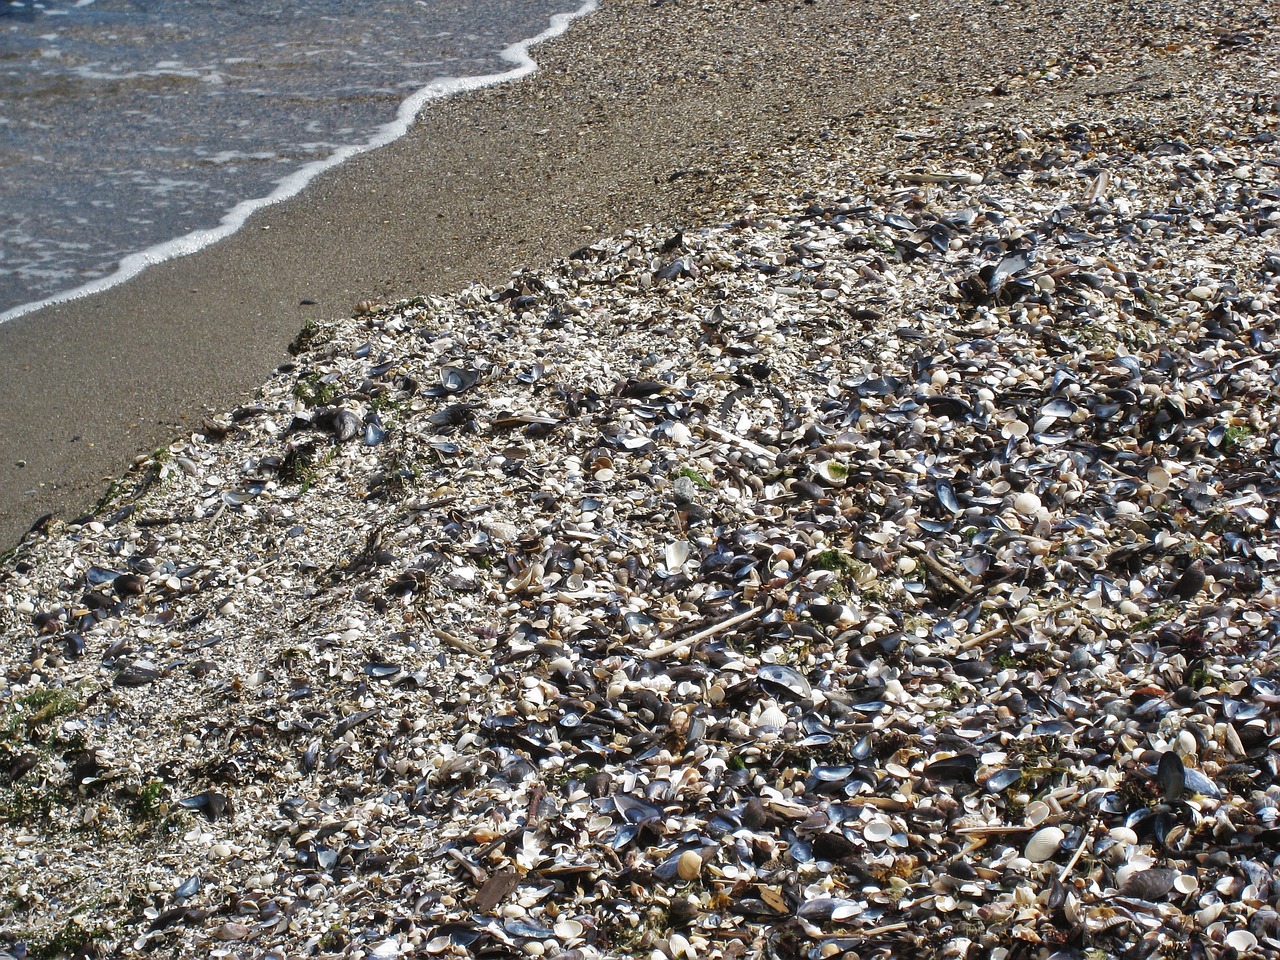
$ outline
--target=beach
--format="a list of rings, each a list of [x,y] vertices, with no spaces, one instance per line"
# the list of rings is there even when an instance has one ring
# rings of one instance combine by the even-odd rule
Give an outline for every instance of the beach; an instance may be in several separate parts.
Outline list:
[[[1265,956],[1280,948],[1280,900],[1272,877],[1280,818],[1280,541],[1276,357],[1280,347],[1280,60],[1266,4],[913,5],[608,3],[541,48],[532,78],[435,103],[404,140],[345,165],[227,240],[100,295],[0,326],[2,517],[9,542],[48,512],[0,569],[0,946],[33,956],[717,958]]]
[[[816,4],[697,8],[670,3],[641,8],[610,5],[576,25],[565,39],[535,50],[544,68],[526,82],[479,91],[430,105],[409,137],[325,175],[294,201],[262,211],[234,237],[190,257],[169,261],[102,295],[53,307],[0,326],[0,381],[5,385],[0,434],[0,542],[13,543],[44,514],[69,519],[90,509],[129,463],[198,425],[205,413],[232,405],[287,357],[286,347],[309,320],[349,315],[360,300],[388,300],[453,289],[475,278],[496,282],[516,266],[538,264],[635,222],[695,222],[712,197],[753,177],[753,157],[793,138],[812,138],[825,127],[893,133],[896,110],[909,106],[921,120],[981,107],[1002,72],[1127,29],[1108,20],[1104,7],[1084,7],[1051,37],[1039,33],[1029,14],[994,5],[977,14],[947,5],[934,17],[900,6]],[[1155,21],[1142,29],[1170,31],[1174,27]]]

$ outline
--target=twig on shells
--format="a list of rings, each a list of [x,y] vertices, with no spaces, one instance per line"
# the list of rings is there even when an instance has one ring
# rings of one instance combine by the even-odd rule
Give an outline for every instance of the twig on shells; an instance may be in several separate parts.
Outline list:
[[[472,644],[440,628],[434,628],[433,633],[436,638],[452,648],[476,657],[481,657],[485,655],[481,650]]]
[[[925,552],[920,554],[920,559],[929,571],[947,583],[961,593],[967,595],[973,593],[973,585],[931,554]]]
[[[1043,620],[1067,609],[1073,606],[1073,601],[1065,601],[1043,611],[1039,611],[1033,616],[1007,621],[1003,624],[962,642],[959,647],[965,651],[982,645],[990,640],[1000,637],[1016,628]]]
[[[732,442],[757,455],[773,459],[778,455],[774,452],[752,441],[710,424],[704,423],[697,426],[699,429],[722,441]]]
[[[1086,827],[1084,834],[1074,853],[1059,873],[1058,880],[1060,883],[1065,881],[1071,874],[1084,851],[1086,844],[1086,840],[1092,832],[1095,822],[1091,820]]]
[[[856,935],[860,938],[865,939],[884,934],[901,931],[909,928],[909,924],[904,922],[887,924],[858,931]]]
[[[894,171],[889,174],[889,178],[915,184],[947,184],[954,183],[974,185],[981,183],[983,178],[981,174],[967,171],[943,172],[908,172]]]
[[[684,639],[652,650],[647,651],[641,654],[645,659],[655,659],[683,651],[710,637],[733,628],[758,616],[763,610],[759,607],[753,607],[748,610],[730,617]]]

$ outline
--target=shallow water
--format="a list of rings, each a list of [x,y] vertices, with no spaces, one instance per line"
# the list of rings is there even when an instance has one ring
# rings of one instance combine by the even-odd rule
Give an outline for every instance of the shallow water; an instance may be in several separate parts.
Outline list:
[[[516,69],[509,46],[547,31],[554,15],[578,11],[581,0],[289,0],[53,0],[38,4],[0,1],[0,322],[28,305],[78,289],[103,285],[152,261],[192,250],[234,230],[261,198],[281,199],[325,167],[369,145],[395,138],[426,99],[477,83],[448,79],[489,77]]]

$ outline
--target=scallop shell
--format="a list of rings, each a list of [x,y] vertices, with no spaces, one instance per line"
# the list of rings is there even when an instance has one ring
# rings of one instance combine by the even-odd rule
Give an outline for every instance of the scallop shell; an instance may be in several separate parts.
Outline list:
[[[775,706],[770,706],[761,712],[757,719],[756,725],[758,728],[763,727],[770,727],[779,730],[786,726],[788,719],[787,715],[780,709]]]
[[[1059,828],[1055,826],[1048,826],[1039,830],[1028,840],[1024,853],[1025,857],[1033,863],[1041,863],[1052,859],[1056,854],[1065,838],[1065,833]]]

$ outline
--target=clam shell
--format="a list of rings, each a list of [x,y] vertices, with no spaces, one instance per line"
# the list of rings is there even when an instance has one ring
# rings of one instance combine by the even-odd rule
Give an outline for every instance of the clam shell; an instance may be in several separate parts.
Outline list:
[[[882,819],[874,819],[866,824],[863,830],[863,836],[866,841],[877,843],[887,841],[892,835],[895,830],[889,821]]]
[[[1024,853],[1026,859],[1034,863],[1041,863],[1052,859],[1056,854],[1065,838],[1065,832],[1055,826],[1048,826],[1037,831],[1027,842]]]
[[[1244,953],[1253,950],[1258,944],[1257,936],[1246,930],[1235,930],[1224,937],[1224,944],[1240,953]]]
[[[683,881],[691,881],[697,878],[701,873],[703,865],[703,859],[697,851],[689,850],[681,854],[677,863],[677,874]]]

